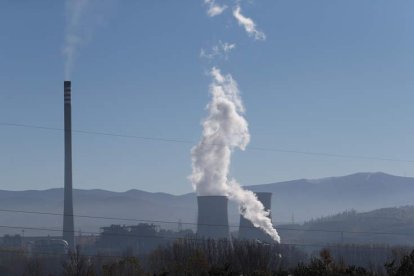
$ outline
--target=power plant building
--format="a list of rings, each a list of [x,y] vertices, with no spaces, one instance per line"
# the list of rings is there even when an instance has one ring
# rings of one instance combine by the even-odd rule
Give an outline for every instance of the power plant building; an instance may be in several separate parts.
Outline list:
[[[230,239],[230,234],[228,220],[228,200],[226,196],[197,196],[198,206],[197,231],[197,236],[202,238],[221,239]]]
[[[259,240],[265,242],[273,242],[272,238],[261,229],[255,226],[248,220],[241,215],[240,217],[240,221],[238,238],[248,240]],[[271,220],[271,212],[270,214],[271,207],[271,203],[272,193],[268,192],[257,192],[256,195],[258,199],[264,206],[266,211],[269,211],[269,217]]]

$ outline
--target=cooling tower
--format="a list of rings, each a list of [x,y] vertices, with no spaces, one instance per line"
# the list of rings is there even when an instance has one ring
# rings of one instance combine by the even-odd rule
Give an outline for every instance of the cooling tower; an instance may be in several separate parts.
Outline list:
[[[204,238],[223,239],[230,239],[230,235],[228,221],[228,200],[226,196],[197,196],[198,206],[198,214],[197,231],[197,235]]]
[[[272,238],[259,228],[254,227],[254,226],[250,221],[246,219],[241,215],[240,218],[240,223],[238,239],[258,240],[266,242],[272,242]],[[266,211],[267,210],[271,210],[271,201],[272,193],[268,192],[259,192],[255,193],[259,201],[264,205]],[[271,219],[271,215],[269,212],[269,216]]]
[[[73,210],[72,187],[72,138],[71,115],[71,81],[64,81],[64,146],[65,150],[64,152],[65,156],[64,165],[64,206],[63,229],[63,239],[67,241],[71,249],[75,249],[74,238],[74,223]]]

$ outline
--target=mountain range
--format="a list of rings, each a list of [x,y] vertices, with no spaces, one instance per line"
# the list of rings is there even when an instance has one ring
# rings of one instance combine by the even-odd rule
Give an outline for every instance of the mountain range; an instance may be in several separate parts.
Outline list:
[[[350,175],[312,180],[304,179],[260,185],[247,186],[246,188],[258,192],[272,192],[272,216],[275,224],[300,223],[314,219],[332,215],[349,210],[364,212],[381,208],[414,205],[414,178],[396,176],[380,173],[358,173]],[[197,215],[197,203],[195,194],[173,195],[165,193],[152,193],[134,189],[124,192],[115,192],[97,189],[89,190],[74,189],[73,193],[75,213],[75,228],[84,234],[98,233],[100,227],[112,224],[136,224],[147,219],[167,229],[189,228],[194,229]],[[45,190],[9,191],[0,190],[0,234],[11,233],[21,233],[27,235],[55,235],[60,233],[62,222],[61,214],[63,210],[63,188]],[[233,230],[237,230],[239,219],[237,207],[232,202],[229,206],[229,221]],[[24,232],[18,227],[27,227]]]

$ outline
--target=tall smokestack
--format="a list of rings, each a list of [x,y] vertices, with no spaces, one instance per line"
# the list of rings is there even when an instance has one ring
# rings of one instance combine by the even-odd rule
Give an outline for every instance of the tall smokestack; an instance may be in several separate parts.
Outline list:
[[[74,239],[74,223],[73,210],[72,187],[72,148],[71,105],[71,81],[64,81],[64,136],[65,152],[65,156],[64,187],[64,207],[63,230],[63,239],[68,242],[69,246],[72,250],[75,248]]]
[[[242,216],[240,216],[239,234],[238,237],[240,239],[254,240],[258,240],[266,242],[273,242],[272,238],[268,235],[261,229],[255,226],[248,220]],[[271,212],[270,214],[271,206],[271,201],[272,193],[268,192],[257,192],[256,195],[258,199],[263,205],[265,210],[269,212],[269,217],[271,220]]]
[[[197,231],[197,235],[204,238],[223,239],[230,239],[230,235],[228,221],[228,200],[226,196],[197,196],[198,206],[198,216]]]

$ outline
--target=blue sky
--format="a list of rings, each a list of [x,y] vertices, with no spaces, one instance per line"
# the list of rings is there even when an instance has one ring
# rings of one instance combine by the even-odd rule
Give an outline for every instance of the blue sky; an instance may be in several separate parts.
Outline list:
[[[73,82],[73,129],[153,137],[199,141],[201,130],[200,123],[205,114],[210,79],[205,73],[214,65],[231,74],[238,82],[246,108],[252,139],[250,146],[277,149],[414,160],[413,102],[414,36],[413,1],[266,0],[242,1],[243,14],[252,18],[267,35],[266,41],[256,41],[247,36],[228,11],[214,18],[208,17],[202,1],[191,0],[175,1],[113,1],[102,12],[89,42],[80,47],[71,78]],[[65,31],[65,1],[5,1],[0,2],[0,122],[43,126],[57,128],[63,128],[63,60],[62,50]],[[121,191],[132,189],[167,192],[178,194],[192,191],[187,177],[191,172],[190,151],[192,144],[154,141],[78,133],[73,136],[74,188],[97,188]],[[314,155],[252,150],[234,153],[231,172],[243,185],[258,184],[300,178],[315,178],[364,171],[380,171],[400,175],[414,176],[414,162],[395,162],[357,158],[338,158]],[[59,131],[14,127],[0,125],[0,189],[18,190],[63,187],[63,133]],[[220,41],[237,44],[228,60],[208,61],[199,57],[201,47],[207,49]]]

